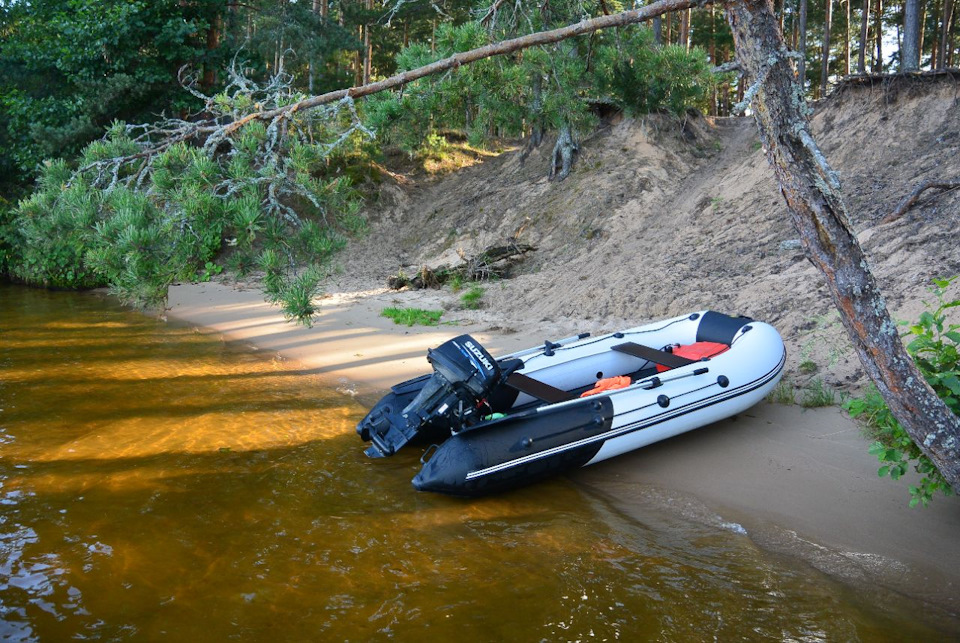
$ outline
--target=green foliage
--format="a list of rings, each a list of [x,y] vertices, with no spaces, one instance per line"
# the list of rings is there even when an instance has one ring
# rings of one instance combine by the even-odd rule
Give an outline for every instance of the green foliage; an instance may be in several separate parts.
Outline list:
[[[860,418],[866,422],[876,440],[868,450],[883,464],[877,472],[880,477],[889,476],[896,480],[905,474],[910,463],[921,477],[919,484],[907,487],[911,496],[910,506],[927,505],[937,492],[952,496],[953,490],[933,464],[912,440],[893,415],[876,388],[871,388],[864,396],[848,400],[845,406],[851,416]],[[946,279],[934,279],[931,292],[937,300],[926,304],[928,309],[922,313],[917,323],[910,325],[904,336],[913,338],[907,345],[907,350],[913,357],[920,371],[937,394],[955,414],[960,414],[960,361],[957,354],[960,343],[960,324],[947,324],[947,310],[960,306],[960,299],[947,300],[946,292],[957,277]]]
[[[706,54],[701,49],[686,50],[678,46],[654,47],[651,30],[630,26],[615,33],[599,33],[590,38],[574,38],[553,45],[528,49],[520,57],[483,60],[458,69],[456,73],[421,79],[407,86],[401,94],[373,96],[367,103],[365,114],[384,142],[398,145],[410,154],[440,160],[446,141],[436,133],[442,130],[463,131],[471,145],[481,147],[497,135],[516,136],[531,126],[556,130],[568,125],[576,132],[587,132],[597,121],[590,108],[592,102],[614,102],[633,115],[664,111],[679,115],[691,107],[705,108],[714,80]],[[424,43],[411,44],[399,53],[395,62],[400,70],[409,70],[469,49],[482,46],[505,34],[493,32],[472,21],[455,26],[446,24],[438,28],[434,52]],[[565,22],[562,11],[555,16],[556,25]]]
[[[125,301],[141,307],[162,303],[170,283],[183,280],[206,281],[223,271],[225,249],[237,271],[249,272],[258,262],[264,273],[264,287],[269,299],[280,305],[288,318],[309,324],[321,274],[320,267],[346,244],[346,235],[362,232],[365,223],[358,213],[361,198],[344,177],[330,175],[326,160],[343,152],[351,153],[351,118],[333,110],[317,121],[308,115],[292,119],[284,135],[255,121],[237,131],[221,145],[232,146],[232,154],[216,153],[179,142],[160,149],[145,166],[138,158],[141,147],[130,132],[148,129],[115,123],[104,138],[87,145],[73,169],[64,161],[46,162],[38,180],[38,189],[8,214],[0,232],[14,250],[3,252],[9,273],[23,282],[51,287],[78,288],[107,285]],[[266,98],[251,90],[248,83],[238,82],[233,91],[214,97],[210,108],[230,110],[236,119]],[[326,142],[335,136],[340,148]]]
[[[393,320],[395,324],[410,326],[418,325],[431,326],[437,326],[444,311],[438,310],[430,310],[414,308],[386,307],[381,312],[381,316],[386,317]]]
[[[468,289],[461,297],[461,301],[465,308],[473,310],[481,308],[483,304],[482,300],[485,290],[480,286],[475,284]]]
[[[652,33],[646,28],[629,29],[621,39],[621,48],[606,47],[597,54],[603,58],[597,68],[601,89],[607,90],[615,102],[631,115],[665,112],[680,116],[689,108],[706,109],[706,101],[715,82],[707,55],[702,49],[694,48],[689,51],[678,45],[654,47]]]
[[[176,74],[179,65],[205,55],[205,44],[196,34],[203,31],[218,8],[209,0],[188,3],[172,0],[133,1],[129,0],[36,0],[8,3],[0,14],[0,117],[0,172],[5,180],[28,181],[42,159],[60,155],[73,156],[115,118],[142,120],[163,109],[177,109],[196,102],[179,91]]]

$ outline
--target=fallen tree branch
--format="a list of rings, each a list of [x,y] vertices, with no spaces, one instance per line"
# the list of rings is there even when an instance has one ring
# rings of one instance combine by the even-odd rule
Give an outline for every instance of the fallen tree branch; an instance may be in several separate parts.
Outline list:
[[[231,122],[224,123],[221,119],[205,119],[195,122],[183,121],[180,128],[162,144],[165,148],[177,143],[201,139],[205,149],[215,150],[217,146],[246,125],[256,121],[267,121],[272,131],[298,113],[334,103],[341,102],[353,111],[353,100],[406,85],[419,79],[488,58],[507,54],[535,46],[555,43],[573,37],[593,33],[600,30],[640,23],[666,13],[711,5],[715,0],[660,0],[647,6],[611,15],[602,16],[557,29],[535,33],[495,43],[457,54],[415,69],[402,72],[388,78],[367,84],[329,92],[280,106],[255,111],[235,117]],[[148,147],[127,156],[108,160],[110,165],[122,165],[141,158],[154,156],[158,150]],[[197,94],[208,101],[213,98]],[[357,122],[355,129],[364,129]]]
[[[524,254],[537,249],[527,244],[519,244],[513,241],[508,241],[502,245],[492,245],[472,257],[467,257],[462,251],[458,252],[464,262],[456,266],[443,265],[436,268],[422,266],[414,277],[409,278],[401,274],[389,277],[387,283],[391,289],[398,290],[407,286],[416,290],[426,288],[439,288],[455,277],[468,281],[483,281],[491,278],[507,276],[510,268],[522,259]]]
[[[960,181],[951,181],[927,180],[918,185],[912,192],[899,203],[895,210],[882,219],[881,223],[890,223],[900,218],[912,207],[916,204],[923,192],[929,189],[937,189],[941,191],[960,189]]]
[[[633,10],[586,20],[561,28],[531,34],[495,43],[457,54],[413,70],[405,71],[385,79],[364,85],[329,92],[274,109],[252,113],[226,127],[224,134],[228,135],[252,120],[272,120],[284,115],[320,106],[347,98],[355,99],[402,86],[424,77],[449,70],[487,58],[503,55],[534,46],[554,43],[573,37],[609,28],[636,24],[666,13],[711,5],[713,0],[660,0],[652,4]],[[197,133],[208,133],[202,129]]]

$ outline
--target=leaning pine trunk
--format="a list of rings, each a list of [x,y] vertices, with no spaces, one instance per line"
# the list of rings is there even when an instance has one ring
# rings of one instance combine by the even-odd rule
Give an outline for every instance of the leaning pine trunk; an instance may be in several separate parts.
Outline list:
[[[903,345],[863,253],[851,229],[836,176],[811,135],[806,114],[808,109],[768,0],[739,0],[726,3],[727,17],[732,29],[740,69],[756,83],[748,93],[764,147],[807,255],[823,275],[861,363],[897,419],[922,451],[930,458],[954,489],[960,490],[960,418],[953,414],[926,382]]]

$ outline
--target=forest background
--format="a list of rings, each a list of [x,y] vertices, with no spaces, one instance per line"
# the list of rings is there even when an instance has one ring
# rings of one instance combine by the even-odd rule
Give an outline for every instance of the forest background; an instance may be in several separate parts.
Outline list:
[[[735,73],[717,73],[734,59],[732,34],[719,6],[679,11],[638,26],[603,31],[489,60],[348,105],[344,103],[287,122],[278,132],[253,122],[200,153],[184,133],[188,123],[222,126],[253,112],[339,88],[361,85],[482,45],[630,8],[617,0],[468,1],[222,0],[33,0],[0,2],[0,273],[36,285],[73,288],[109,285],[122,299],[138,305],[162,302],[169,282],[213,275],[226,267],[241,273],[263,269],[267,293],[293,318],[308,323],[325,260],[363,227],[355,185],[377,178],[385,153],[398,148],[416,160],[441,155],[454,137],[478,148],[497,146],[500,139],[525,137],[529,147],[538,145],[546,133],[557,133],[553,174],[562,179],[569,173],[580,140],[610,107],[633,115],[666,111],[680,116],[691,107],[713,115],[729,115],[744,98],[745,82]],[[824,96],[830,84],[847,75],[951,66],[960,58],[953,0],[909,0],[885,5],[882,0],[778,0],[773,4],[788,45],[802,54],[801,72],[810,99]]]

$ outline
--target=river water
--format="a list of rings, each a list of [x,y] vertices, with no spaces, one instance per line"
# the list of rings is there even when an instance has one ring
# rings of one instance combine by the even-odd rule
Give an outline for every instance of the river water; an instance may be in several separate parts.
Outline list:
[[[686,520],[654,507],[640,519],[624,513],[602,495],[562,478],[495,498],[466,501],[415,492],[409,482],[419,468],[415,452],[376,462],[366,459],[353,428],[365,410],[351,398],[324,386],[317,378],[271,356],[224,344],[215,337],[125,310],[104,296],[28,290],[0,284],[0,641],[147,640],[194,641],[421,640],[424,636],[457,641],[725,640],[864,641],[936,640],[958,634],[951,624],[925,616],[924,608],[880,591],[843,585],[803,564],[759,550],[737,525]]]

